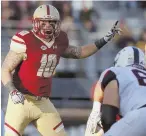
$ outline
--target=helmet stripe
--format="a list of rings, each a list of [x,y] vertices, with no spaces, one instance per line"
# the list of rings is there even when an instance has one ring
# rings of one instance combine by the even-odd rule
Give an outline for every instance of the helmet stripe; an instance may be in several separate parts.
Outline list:
[[[132,46],[134,53],[134,64],[139,64],[139,50],[137,48],[133,47]]]
[[[47,7],[47,15],[50,15],[50,9],[48,4]]]

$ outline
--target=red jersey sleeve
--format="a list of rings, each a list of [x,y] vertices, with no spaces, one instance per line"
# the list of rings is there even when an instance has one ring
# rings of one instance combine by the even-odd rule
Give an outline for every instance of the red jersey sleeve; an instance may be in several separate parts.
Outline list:
[[[59,43],[59,47],[60,49],[62,55],[67,48],[68,48],[69,44],[69,40],[67,34],[63,31],[62,30],[56,40],[57,42],[58,45]]]
[[[15,51],[13,52],[19,53],[26,52],[26,44],[24,40],[24,35],[28,34],[30,32],[28,31],[22,31],[18,33],[13,36],[11,40],[10,46],[10,50]]]

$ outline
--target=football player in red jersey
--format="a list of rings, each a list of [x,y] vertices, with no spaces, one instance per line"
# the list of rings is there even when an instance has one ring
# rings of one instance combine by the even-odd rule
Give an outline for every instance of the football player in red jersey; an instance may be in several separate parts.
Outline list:
[[[6,57],[2,67],[2,81],[5,87],[10,91],[7,108],[5,119],[5,136],[21,136],[26,126],[32,121],[42,136],[64,136],[66,135],[62,121],[57,111],[54,106],[49,99],[51,88],[52,80],[52,76],[55,69],[61,57],[67,58],[80,59],[85,58],[95,53],[118,33],[121,31],[117,26],[118,21],[107,34],[107,35],[91,44],[84,46],[69,46],[68,38],[66,33],[60,30],[60,16],[58,10],[54,7],[50,5],[40,5],[35,11],[33,17],[33,29],[29,31],[22,31],[14,35],[11,40],[10,49]],[[11,74],[13,70],[15,70],[14,74]]]

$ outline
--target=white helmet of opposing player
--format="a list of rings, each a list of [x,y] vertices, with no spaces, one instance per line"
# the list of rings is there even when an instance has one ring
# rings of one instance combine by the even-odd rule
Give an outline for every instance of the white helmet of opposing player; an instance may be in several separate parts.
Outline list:
[[[42,5],[38,7],[35,11],[33,15],[33,30],[38,36],[42,38],[47,39],[47,35],[53,36],[55,38],[59,35],[60,29],[60,15],[58,11],[54,6],[50,5]],[[43,32],[41,31],[42,27],[40,24],[40,21],[48,21],[52,22],[49,24],[52,25],[53,29],[43,29]]]
[[[145,65],[145,63],[144,54],[142,50],[136,47],[132,46],[129,46],[124,48],[120,51],[119,51],[115,58],[114,62],[114,66],[117,67],[124,67],[135,64],[138,65],[140,65],[144,67]]]

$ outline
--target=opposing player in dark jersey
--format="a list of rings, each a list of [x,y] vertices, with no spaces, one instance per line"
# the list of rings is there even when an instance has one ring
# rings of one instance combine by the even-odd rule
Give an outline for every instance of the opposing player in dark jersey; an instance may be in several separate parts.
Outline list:
[[[102,124],[103,129],[105,133],[104,136],[146,136],[146,124],[145,126],[146,119],[146,98],[146,68],[145,70],[146,63],[144,57],[144,53],[139,49],[135,47],[131,46],[130,47],[126,47],[119,52],[116,57],[114,67],[109,68],[104,71],[101,75],[99,81],[95,87],[94,102],[92,111],[87,122],[86,135],[91,136],[99,136],[103,135],[103,131],[101,129],[97,134],[96,130]],[[117,122],[116,119],[117,115],[122,115],[120,116],[124,117]],[[100,124],[98,126],[98,123],[102,123]],[[102,107],[101,105],[102,102]]]
[[[10,49],[6,57],[2,67],[2,81],[4,85],[10,92],[7,108],[5,120],[5,136],[21,136],[26,126],[32,121],[42,136],[65,136],[64,126],[60,117],[57,111],[54,106],[49,99],[51,89],[52,81],[52,75],[61,57],[67,58],[80,59],[85,58],[95,53],[118,33],[121,31],[117,26],[118,21],[107,34],[107,35],[91,44],[84,46],[69,46],[68,38],[66,33],[60,30],[60,16],[58,10],[54,7],[50,5],[40,5],[35,11],[33,17],[33,29],[29,31],[22,31],[14,35],[11,40]],[[12,72],[13,70],[15,70],[13,75]]]

